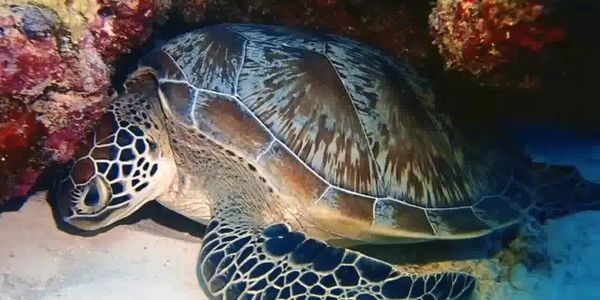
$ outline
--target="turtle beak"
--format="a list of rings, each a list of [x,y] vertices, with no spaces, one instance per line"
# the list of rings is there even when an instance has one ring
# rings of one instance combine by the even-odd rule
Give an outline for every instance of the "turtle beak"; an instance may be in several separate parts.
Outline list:
[[[126,207],[112,209],[110,208],[104,211],[97,215],[91,216],[73,216],[62,219],[69,224],[79,229],[87,231],[94,231],[105,228],[113,224],[115,220],[119,220],[123,218],[122,216],[127,216],[129,213],[125,211]]]
[[[56,201],[57,209],[60,219],[65,221],[74,214],[71,208],[72,193],[74,189],[73,183],[67,177],[61,182],[59,183],[57,188],[55,197]]]
[[[107,206],[96,213],[90,214],[79,214],[75,213],[77,204],[86,196],[86,192],[80,188],[74,186],[73,181],[67,178],[59,184],[56,191],[56,206],[59,218],[66,223],[81,230],[88,231],[95,231],[104,228],[129,215],[134,210],[128,202],[122,205],[113,207]]]

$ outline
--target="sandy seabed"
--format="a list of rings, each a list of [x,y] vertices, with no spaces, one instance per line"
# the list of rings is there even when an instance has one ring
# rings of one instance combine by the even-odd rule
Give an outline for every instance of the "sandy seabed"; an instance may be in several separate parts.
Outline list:
[[[195,264],[200,248],[200,239],[154,224],[149,220],[144,220],[134,225],[118,226],[104,233],[90,237],[83,237],[66,233],[56,227],[49,205],[45,201],[42,193],[30,198],[18,212],[8,212],[0,215],[0,300],[18,299],[205,299],[198,285],[195,272]]]
[[[19,211],[3,213],[0,218],[0,299],[183,299],[205,299],[198,285],[195,272],[195,265],[200,247],[199,238],[157,224],[150,220],[143,220],[132,225],[122,225],[92,237],[73,235],[60,230],[56,226],[49,206],[41,193],[30,198]],[[542,299],[546,300],[571,299],[600,299],[600,212],[585,212],[558,220],[550,221],[545,227],[549,236],[548,246],[552,260],[552,271],[548,273],[529,272],[523,267],[515,267],[509,282],[497,282],[489,299]]]

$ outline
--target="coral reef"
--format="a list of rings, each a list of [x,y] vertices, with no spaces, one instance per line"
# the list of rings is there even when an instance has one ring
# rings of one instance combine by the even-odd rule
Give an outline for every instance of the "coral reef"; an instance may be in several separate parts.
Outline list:
[[[438,0],[436,6],[432,11],[429,18],[433,43],[437,45],[440,53],[445,60],[447,67],[468,71],[476,75],[493,71],[500,65],[515,62],[520,54],[525,53],[539,54],[547,44],[566,39],[564,28],[550,23],[546,17],[554,4],[554,0]]]
[[[154,16],[154,4],[152,0],[112,1],[107,0],[59,1],[46,0],[30,1],[5,1],[0,6],[0,176],[0,199],[23,196],[29,191],[44,168],[51,163],[67,161],[77,149],[78,143],[102,113],[104,106],[110,98],[110,62],[148,36],[148,21]]]

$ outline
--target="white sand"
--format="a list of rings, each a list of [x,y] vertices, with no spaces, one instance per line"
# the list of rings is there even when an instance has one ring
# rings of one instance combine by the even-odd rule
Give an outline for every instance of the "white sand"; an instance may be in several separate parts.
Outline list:
[[[552,220],[544,227],[548,234],[548,249],[552,262],[552,267],[549,274],[541,271],[527,272],[525,267],[517,267],[512,274],[510,282],[500,282],[492,299],[536,300],[540,299],[547,300],[600,300],[600,212],[584,212],[557,220]]]
[[[35,195],[17,213],[11,212],[0,214],[0,299],[182,299],[204,299],[196,279],[195,264],[200,247],[200,240],[173,231],[170,237],[144,232],[144,224],[124,225],[93,237],[82,237],[68,234],[57,229],[51,215],[51,209],[43,199],[43,195]]]

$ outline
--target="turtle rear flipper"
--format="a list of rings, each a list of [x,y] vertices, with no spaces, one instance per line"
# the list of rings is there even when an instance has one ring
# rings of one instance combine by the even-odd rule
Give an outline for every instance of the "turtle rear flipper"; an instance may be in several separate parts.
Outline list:
[[[303,233],[292,231],[288,225],[280,223],[267,226],[257,226],[249,222],[229,222],[214,218],[208,226],[201,251],[198,267],[199,279],[207,295],[212,299],[293,299],[298,298],[307,299],[468,299],[475,287],[476,281],[469,273],[451,272],[421,275],[404,273],[394,270],[391,265],[353,251],[330,246],[321,241],[306,237]]]
[[[541,163],[534,163],[531,167],[532,181],[522,181],[523,177],[515,179],[528,186],[534,187],[532,195],[519,188],[508,189],[504,194],[509,196],[511,207],[524,214],[518,231],[517,238],[511,245],[512,250],[519,253],[525,266],[530,269],[551,271],[551,262],[547,245],[548,233],[543,227],[547,220],[559,218],[582,211],[600,210],[600,184],[588,181],[583,178],[575,167],[569,166],[548,165]],[[528,199],[537,200],[533,202]],[[532,206],[527,205],[532,202]]]
[[[538,163],[534,165],[534,170],[536,185],[536,191],[539,199],[536,206],[537,216],[542,221],[547,219],[558,218],[581,211],[596,211],[600,210],[600,183],[591,182],[582,177],[577,169],[571,166],[566,166],[550,165]]]

